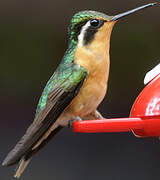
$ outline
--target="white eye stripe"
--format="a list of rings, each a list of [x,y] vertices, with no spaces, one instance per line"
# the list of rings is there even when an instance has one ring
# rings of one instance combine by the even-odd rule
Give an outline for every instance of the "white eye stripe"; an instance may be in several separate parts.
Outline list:
[[[82,28],[79,35],[78,36],[78,46],[83,46],[83,42],[84,36],[86,31],[90,25],[90,21],[88,21]]]

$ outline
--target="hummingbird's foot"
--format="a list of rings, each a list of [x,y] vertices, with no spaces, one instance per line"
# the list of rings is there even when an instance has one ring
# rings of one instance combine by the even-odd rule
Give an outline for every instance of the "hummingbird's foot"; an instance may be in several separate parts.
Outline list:
[[[104,119],[104,117],[100,114],[101,113],[97,111],[99,110],[96,110],[94,111],[86,116],[85,116],[81,119],[86,120],[91,120],[100,119]]]
[[[69,121],[68,126],[70,128],[72,128],[72,123],[78,121],[82,121],[82,119],[78,116],[77,115],[74,119]]]

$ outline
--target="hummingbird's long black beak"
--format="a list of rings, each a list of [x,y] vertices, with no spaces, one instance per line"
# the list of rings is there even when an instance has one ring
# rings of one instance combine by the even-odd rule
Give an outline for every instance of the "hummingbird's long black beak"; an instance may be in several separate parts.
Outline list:
[[[137,8],[127,11],[123,13],[121,13],[112,17],[111,21],[114,21],[126,16],[135,12],[141,10],[145,8],[150,7],[157,4],[156,2],[154,3],[150,3]]]

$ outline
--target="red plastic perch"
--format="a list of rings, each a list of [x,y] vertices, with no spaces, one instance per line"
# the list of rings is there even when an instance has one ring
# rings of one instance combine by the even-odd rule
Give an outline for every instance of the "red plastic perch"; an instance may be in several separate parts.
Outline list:
[[[73,130],[74,132],[83,133],[94,133],[113,132],[126,132],[133,131],[136,136],[141,137],[145,137],[160,136],[160,117],[155,118],[157,117],[151,118],[151,117],[147,119],[135,118],[125,118],[109,119],[93,120],[77,121],[73,123]]]
[[[130,131],[134,129],[142,129],[144,125],[143,121],[139,118],[120,118],[116,119],[108,119],[94,120],[78,121],[73,123],[73,128],[74,132],[92,133],[107,132],[126,132]]]

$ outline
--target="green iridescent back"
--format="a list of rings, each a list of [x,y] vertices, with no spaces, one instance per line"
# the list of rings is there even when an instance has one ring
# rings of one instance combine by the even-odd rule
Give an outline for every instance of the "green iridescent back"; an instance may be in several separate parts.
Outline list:
[[[43,91],[38,104],[37,107],[36,114],[37,116],[39,112],[44,109],[45,106],[47,101],[48,95],[51,90],[56,83],[58,82],[60,84],[64,77],[65,77],[63,72],[65,72],[65,73],[66,77],[68,74],[66,74],[67,72],[64,70],[68,68],[66,67],[69,66],[74,60],[74,52],[76,48],[76,47],[73,46],[67,50],[62,60],[62,61],[59,66],[49,80],[46,85]]]

